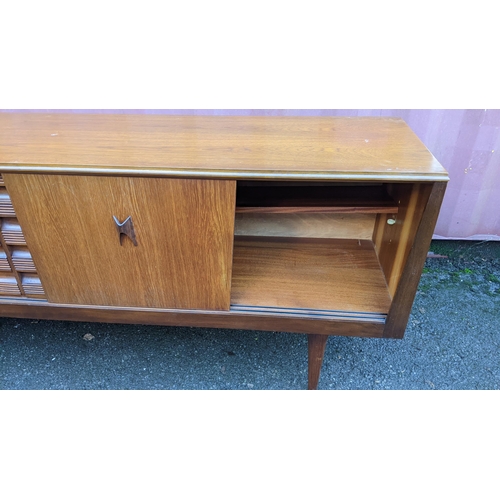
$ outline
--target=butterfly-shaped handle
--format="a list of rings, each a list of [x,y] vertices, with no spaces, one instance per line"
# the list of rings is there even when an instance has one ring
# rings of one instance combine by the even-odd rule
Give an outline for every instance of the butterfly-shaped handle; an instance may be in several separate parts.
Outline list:
[[[136,238],[133,223],[130,215],[124,222],[120,223],[118,219],[113,215],[113,218],[117,228],[119,236],[120,244],[122,246],[122,235],[128,236],[133,242],[134,246],[138,246]]]

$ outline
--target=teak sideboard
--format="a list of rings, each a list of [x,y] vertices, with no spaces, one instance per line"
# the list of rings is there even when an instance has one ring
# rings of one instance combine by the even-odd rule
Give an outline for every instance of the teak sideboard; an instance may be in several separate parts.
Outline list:
[[[176,116],[120,114],[8,113],[0,113],[0,316],[46,319],[251,329],[309,334],[309,388],[316,388],[328,335],[395,338],[403,337],[449,176],[402,119],[387,118]]]

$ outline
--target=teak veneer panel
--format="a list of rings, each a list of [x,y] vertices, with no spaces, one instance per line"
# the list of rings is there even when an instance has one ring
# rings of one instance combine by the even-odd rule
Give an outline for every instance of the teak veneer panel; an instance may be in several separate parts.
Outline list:
[[[344,240],[324,239],[308,240],[296,238],[253,238],[239,237],[235,239],[231,301],[232,305],[258,306],[380,313],[388,313],[391,302],[383,274],[378,263],[373,244],[370,240]]]
[[[235,197],[235,181],[74,176],[58,175],[4,174],[4,179],[48,299],[55,303],[169,308],[225,310],[229,308]],[[123,222],[130,215],[133,221],[138,247],[128,238],[123,237],[122,246],[113,215]]]
[[[3,171],[61,173],[198,177],[248,179],[319,179],[413,181],[449,180],[447,173],[403,120],[394,118],[300,117],[185,116],[88,114],[0,113],[0,163]]]

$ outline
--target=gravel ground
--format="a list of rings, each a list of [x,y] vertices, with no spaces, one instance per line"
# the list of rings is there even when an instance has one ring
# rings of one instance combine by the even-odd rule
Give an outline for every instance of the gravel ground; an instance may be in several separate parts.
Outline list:
[[[266,332],[90,323],[23,320],[5,318],[0,320],[0,389],[304,389],[307,385],[307,336],[280,332]],[[500,389],[500,242],[454,242],[434,241],[430,250],[447,258],[428,258],[404,339],[398,340],[331,337],[328,341],[318,389]]]

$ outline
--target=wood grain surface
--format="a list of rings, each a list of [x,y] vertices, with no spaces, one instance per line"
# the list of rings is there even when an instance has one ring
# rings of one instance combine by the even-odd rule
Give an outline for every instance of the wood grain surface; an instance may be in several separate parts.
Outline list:
[[[371,240],[352,240],[281,238],[255,238],[235,237],[231,304],[237,305],[316,309],[381,313],[387,313],[391,302],[384,277],[379,265]]]
[[[286,214],[266,213],[236,213],[235,222],[235,236],[263,236],[286,237],[317,238],[356,239],[371,239],[373,233],[376,214],[340,214],[330,213],[324,214],[304,213]]]
[[[399,284],[401,275],[406,264],[407,258],[414,241],[416,232],[422,216],[427,204],[432,187],[432,183],[414,183],[410,184],[390,184],[388,188],[398,203],[400,210],[395,218],[396,223],[392,225],[387,224],[388,216],[382,214],[378,216],[375,226],[373,238],[380,264],[384,272],[391,296],[393,296]]]
[[[7,256],[4,250],[3,251],[0,244],[0,271],[2,271],[11,272],[12,270],[9,263]]]
[[[8,245],[26,245],[24,235],[17,219],[13,218],[2,218],[0,221],[0,230],[5,240]]]
[[[12,204],[11,199],[5,187],[0,187],[0,217],[15,217],[15,212]]]
[[[24,318],[34,318],[52,320],[84,321],[97,322],[111,322],[133,324],[145,324],[215,328],[249,329],[269,331],[284,331],[294,333],[314,333],[324,335],[336,335],[379,338],[383,335],[384,324],[379,322],[375,323],[363,320],[346,320],[318,318],[299,318],[292,316],[234,311],[220,311],[143,308],[127,308],[104,306],[90,306],[54,304],[45,301],[9,298],[0,298],[0,316]]]
[[[3,276],[1,280],[2,284],[0,287],[0,292],[9,295],[25,295],[22,284],[22,276],[16,269],[12,257],[12,253],[10,245],[7,244],[1,230],[0,232],[0,245],[7,260],[10,269],[9,274],[4,273],[0,273]]]
[[[411,311],[433,233],[446,188],[446,183],[435,183],[426,187],[427,192],[426,201],[422,209],[422,215],[420,219],[412,224],[415,228],[415,236],[411,239],[407,249],[407,256],[397,288],[394,293],[393,299],[384,330],[384,337],[391,338],[402,338],[404,334]]]
[[[400,180],[448,180],[447,173],[402,119],[391,118],[297,117],[185,116],[84,114],[0,113],[0,164],[4,172],[15,171],[47,173],[76,173],[150,176],[215,177],[249,179],[281,179]]]
[[[274,186],[272,182],[256,183],[251,187],[239,185],[237,190],[236,213],[392,213],[397,213],[399,207],[388,194],[384,185],[380,184],[353,186],[336,183],[331,185],[311,186],[306,187],[290,185],[286,186]]]
[[[325,350],[328,338],[327,336],[322,335],[308,334],[308,389],[313,390],[317,389]]]
[[[25,235],[30,251],[49,300],[57,303],[223,310],[229,308],[235,197],[235,185],[233,181],[70,176],[58,175],[4,174],[4,179]],[[124,221],[129,215],[133,218],[138,247],[128,238],[123,238],[121,246],[113,216]]]
[[[20,296],[21,294],[20,288],[17,281],[15,276],[11,273],[0,272],[0,294],[4,295],[13,296]]]

